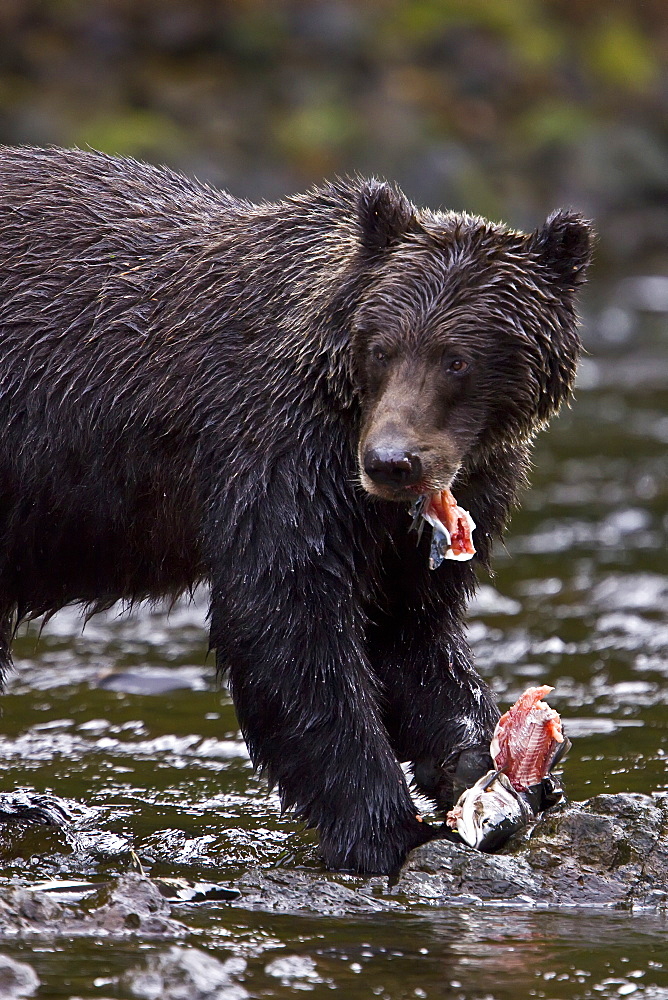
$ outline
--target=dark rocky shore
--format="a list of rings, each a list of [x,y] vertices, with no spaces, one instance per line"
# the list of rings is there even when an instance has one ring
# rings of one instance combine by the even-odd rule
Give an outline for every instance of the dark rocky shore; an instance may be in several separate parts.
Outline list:
[[[426,906],[503,905],[515,908],[539,907],[596,907],[668,909],[668,793],[649,796],[637,794],[599,795],[587,801],[563,806],[514,839],[502,852],[491,856],[446,840],[436,840],[415,850],[396,879],[368,879],[311,869],[250,869],[232,886],[204,886],[195,893],[175,892],[169,880],[152,879],[132,872],[112,882],[95,885],[78,899],[69,899],[41,887],[0,890],[0,937],[43,935],[138,935],[161,938],[177,938],[188,933],[188,927],[178,919],[183,902],[227,899],[233,908],[340,916]]]
[[[413,853],[391,893],[411,903],[428,902],[434,906],[468,901],[556,907],[591,906],[641,907],[662,908],[668,903],[668,795],[617,794],[597,796],[585,802],[568,805],[542,819],[529,834],[507,847],[501,854],[488,855],[444,841],[431,842]]]
[[[341,878],[315,879],[308,873],[248,873],[237,886],[242,894],[235,906],[334,913],[346,913],[422,905],[435,906],[504,904],[515,907],[624,907],[668,908],[668,795],[617,794],[597,796],[585,802],[567,805],[546,816],[529,831],[515,838],[501,853],[491,855],[445,840],[435,840],[415,850],[395,881],[388,884],[387,879],[353,880],[344,885]]]

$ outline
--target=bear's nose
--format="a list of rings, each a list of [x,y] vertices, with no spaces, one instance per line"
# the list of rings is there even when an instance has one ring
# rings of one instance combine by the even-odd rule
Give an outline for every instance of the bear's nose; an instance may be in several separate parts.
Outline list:
[[[385,448],[381,447],[367,450],[364,455],[364,470],[367,476],[375,483],[404,487],[413,485],[419,482],[422,478],[423,473],[421,460],[418,455],[394,448]]]

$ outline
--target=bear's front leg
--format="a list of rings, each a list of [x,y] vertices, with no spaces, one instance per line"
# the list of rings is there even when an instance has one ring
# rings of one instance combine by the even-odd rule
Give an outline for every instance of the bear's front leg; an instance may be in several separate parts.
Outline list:
[[[471,652],[463,636],[459,615],[452,612],[453,601],[439,605],[433,592],[428,600],[395,606],[391,615],[376,618],[377,624],[368,632],[374,670],[381,679],[385,690],[385,721],[397,759],[411,762],[416,786],[442,809],[449,809],[460,792],[492,767],[489,746],[499,712],[490,691],[473,667]]]
[[[282,804],[318,830],[322,854],[328,867],[367,873],[391,873],[401,865],[410,849],[431,838],[435,831],[417,820],[416,810],[399,763],[391,747],[377,707],[375,684],[364,652],[362,617],[351,583],[352,575],[311,563],[298,567],[290,567],[243,575],[233,569],[213,589],[211,616],[211,646],[215,647],[219,666],[227,673],[239,721],[253,761],[279,789]]]

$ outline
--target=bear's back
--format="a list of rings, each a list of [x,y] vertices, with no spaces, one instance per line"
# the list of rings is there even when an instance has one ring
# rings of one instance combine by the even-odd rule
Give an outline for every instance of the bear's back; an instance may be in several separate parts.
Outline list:
[[[96,232],[107,226],[116,228],[127,224],[135,235],[142,231],[155,234],[193,228],[200,232],[219,228],[222,221],[244,215],[250,206],[225,192],[184,176],[164,166],[152,166],[127,157],[120,158],[93,151],[52,149],[25,147],[5,147],[0,150],[0,223],[5,230],[11,226],[12,215],[17,214],[21,233],[26,234],[26,223],[33,221],[41,238],[57,235],[60,228],[70,231],[79,224],[83,228],[93,224]]]

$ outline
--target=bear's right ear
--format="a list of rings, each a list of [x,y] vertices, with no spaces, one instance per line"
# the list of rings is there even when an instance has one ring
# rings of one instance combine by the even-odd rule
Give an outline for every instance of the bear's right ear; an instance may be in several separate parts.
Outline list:
[[[372,252],[382,251],[398,242],[417,222],[414,208],[402,192],[385,182],[374,181],[366,182],[360,191],[358,199],[358,215],[361,231],[361,238],[364,248]]]

